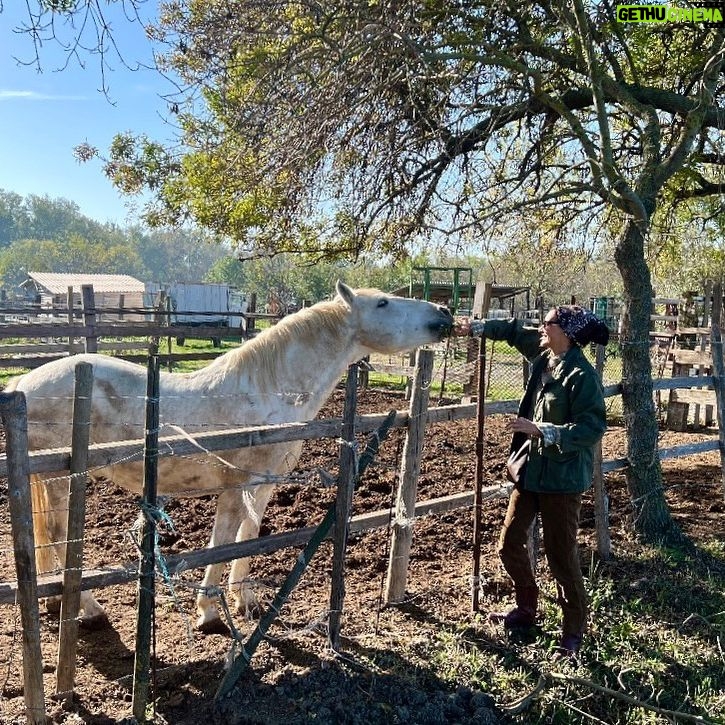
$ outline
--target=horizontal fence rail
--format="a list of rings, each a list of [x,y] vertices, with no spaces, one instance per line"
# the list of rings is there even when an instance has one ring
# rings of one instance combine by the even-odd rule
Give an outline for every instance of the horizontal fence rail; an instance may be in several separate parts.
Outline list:
[[[300,423],[293,423],[206,432],[197,436],[177,435],[159,438],[159,457],[187,455],[309,439],[338,438],[341,434],[342,420],[336,418]],[[311,527],[246,541],[169,556],[166,561],[170,572],[203,567],[211,563],[224,563],[237,558],[273,552],[286,547],[304,545],[315,530]],[[143,438],[133,441],[102,443],[88,446],[88,470],[143,455]],[[84,571],[81,588],[85,590],[133,581],[138,575],[137,567],[130,565],[113,569]],[[47,473],[69,470],[71,449],[54,449],[31,452],[29,458],[29,473]],[[473,505],[473,490],[415,504],[415,516],[438,513]],[[426,413],[426,425],[476,418],[477,405],[473,403],[429,408]],[[350,533],[358,533],[389,525],[390,509],[355,516],[351,522]],[[659,450],[660,459],[665,459],[718,450],[718,439]],[[713,384],[713,377],[706,376],[697,378],[687,377],[653,380],[654,390],[705,387]],[[369,433],[379,428],[388,414],[366,414],[355,417],[355,429],[359,434]],[[39,596],[52,596],[62,592],[62,574],[38,578]],[[517,399],[486,403],[486,415],[515,413],[518,407]],[[17,583],[0,583],[0,603],[14,603],[17,590]],[[608,473],[625,469],[629,464],[625,457],[602,462],[602,473]],[[511,489],[507,484],[486,487],[483,496],[489,498],[508,495]],[[391,428],[403,428],[409,425],[409,412],[397,410]],[[605,387],[605,397],[621,395],[621,383]],[[0,458],[0,478],[8,475],[8,457],[3,454]]]

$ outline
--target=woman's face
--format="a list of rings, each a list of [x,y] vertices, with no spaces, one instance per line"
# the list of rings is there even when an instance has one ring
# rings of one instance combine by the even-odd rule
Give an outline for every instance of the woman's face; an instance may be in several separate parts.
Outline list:
[[[558,323],[557,313],[556,309],[552,309],[547,314],[539,329],[541,341],[540,347],[551,349],[555,354],[559,354],[569,348],[571,344],[570,340],[565,334]]]

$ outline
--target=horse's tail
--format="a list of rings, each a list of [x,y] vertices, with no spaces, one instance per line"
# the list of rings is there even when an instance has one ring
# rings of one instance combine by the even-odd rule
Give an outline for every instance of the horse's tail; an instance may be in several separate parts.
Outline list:
[[[38,574],[53,571],[56,567],[54,554],[48,521],[48,516],[52,515],[47,489],[47,482],[39,478],[36,474],[31,474],[31,491],[36,563]]]

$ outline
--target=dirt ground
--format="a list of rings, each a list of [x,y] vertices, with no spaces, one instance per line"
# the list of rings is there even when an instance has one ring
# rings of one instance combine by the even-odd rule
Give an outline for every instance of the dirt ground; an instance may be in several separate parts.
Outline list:
[[[470,722],[505,722],[488,694],[469,690],[464,682],[456,691],[412,662],[419,685],[413,688],[398,677],[408,664],[402,654],[435,630],[471,620],[470,574],[473,513],[470,507],[443,514],[422,516],[416,519],[405,606],[385,608],[381,605],[390,536],[386,528],[352,538],[347,559],[346,595],[342,620],[343,656],[333,656],[326,638],[332,546],[324,544],[229,699],[215,709],[213,699],[234,641],[229,635],[203,635],[193,630],[195,585],[201,578],[201,571],[187,571],[173,589],[159,581],[152,686],[157,722],[183,725],[205,721],[218,723],[403,722]],[[66,704],[52,699],[59,620],[42,610],[41,628],[47,707],[53,723],[119,724],[131,715],[136,586],[123,584],[96,592],[109,617],[110,627],[97,631],[82,631],[79,643],[75,701]],[[698,540],[720,530],[724,509],[718,453],[710,453],[664,462],[669,504],[686,533]],[[418,490],[418,501],[473,489],[475,474],[475,420],[435,425],[428,429]],[[86,566],[99,568],[137,559],[133,533],[137,510],[131,497],[104,480],[91,484],[88,497]],[[319,486],[318,468],[336,474],[338,447],[335,441],[307,442],[300,469],[312,474],[278,489],[264,519],[262,534],[315,525],[334,496],[334,489]],[[24,722],[19,610],[4,604],[0,608],[0,723]],[[213,501],[205,498],[170,501],[166,508],[174,529],[164,531],[161,543],[165,555],[206,547],[213,517]],[[354,514],[386,508],[393,503],[403,439],[399,429],[384,444],[378,462],[366,474],[354,497]],[[495,555],[495,543],[505,507],[505,499],[494,499],[484,504],[480,609],[509,604],[511,589]],[[252,573],[263,597],[270,600],[294,563],[298,550],[289,549],[254,559]],[[632,538],[623,474],[607,475],[606,483],[611,499],[611,530],[615,551],[628,548]],[[508,438],[504,416],[486,419],[485,485],[501,484]],[[0,481],[0,582],[15,579],[5,481]],[[380,412],[408,407],[401,394],[367,390],[360,393],[358,412]],[[588,562],[596,548],[592,501],[587,494],[582,518],[581,557]],[[604,460],[624,455],[624,430],[611,426],[604,440]],[[717,436],[715,429],[696,433],[662,432],[661,448]],[[245,640],[256,623],[236,614],[233,623]],[[342,394],[338,390],[320,417],[340,415]],[[492,626],[489,635],[493,647],[507,646],[500,633]]]

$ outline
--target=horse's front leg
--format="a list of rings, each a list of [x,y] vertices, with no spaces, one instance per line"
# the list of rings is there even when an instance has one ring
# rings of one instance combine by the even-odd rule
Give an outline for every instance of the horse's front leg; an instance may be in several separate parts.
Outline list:
[[[224,563],[209,564],[206,568],[201,591],[197,597],[197,608],[199,615],[196,627],[204,633],[218,633],[227,631],[227,627],[221,620],[217,606],[218,594],[209,591],[213,588],[218,588],[224,568]],[[244,503],[239,489],[231,489],[221,493],[218,498],[214,525],[211,538],[208,547],[210,548],[226,544],[232,541],[241,521]]]
[[[243,509],[241,522],[236,535],[236,541],[240,542],[252,539],[258,536],[262,518],[274,489],[274,485],[268,484],[259,484],[251,488],[245,499],[249,503]],[[242,613],[246,616],[258,613],[259,603],[256,592],[249,578],[250,564],[250,557],[233,560],[229,582],[229,590],[236,603],[236,611]]]

